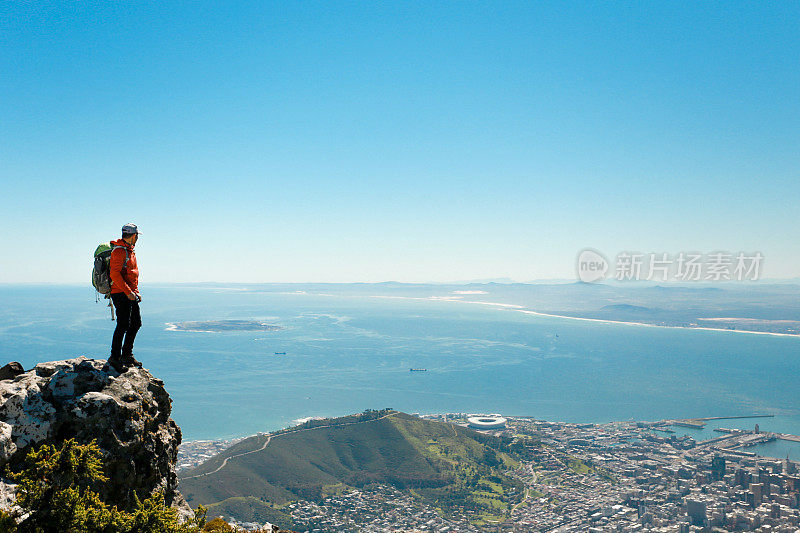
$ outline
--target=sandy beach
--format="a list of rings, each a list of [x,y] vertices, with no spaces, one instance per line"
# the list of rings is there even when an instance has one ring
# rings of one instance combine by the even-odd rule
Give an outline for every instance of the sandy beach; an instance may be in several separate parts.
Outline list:
[[[581,317],[544,313],[527,309],[521,305],[496,302],[489,302],[469,300],[464,300],[462,296],[441,296],[419,297],[387,296],[375,295],[374,298],[398,299],[439,301],[449,301],[488,306],[512,310],[531,315],[556,318],[601,323],[645,327],[685,329],[763,335],[800,338],[799,334],[757,331],[753,330],[718,328],[703,326],[676,326],[626,321]]]

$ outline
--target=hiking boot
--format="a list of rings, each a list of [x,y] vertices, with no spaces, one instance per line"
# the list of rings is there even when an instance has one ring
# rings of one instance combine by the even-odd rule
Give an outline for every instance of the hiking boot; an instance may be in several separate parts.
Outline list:
[[[112,356],[107,360],[107,365],[120,373],[124,373],[130,365],[127,365],[123,359],[119,357]]]
[[[142,363],[134,358],[133,353],[127,355],[123,355],[121,359],[122,363],[127,367],[133,367],[142,368]]]

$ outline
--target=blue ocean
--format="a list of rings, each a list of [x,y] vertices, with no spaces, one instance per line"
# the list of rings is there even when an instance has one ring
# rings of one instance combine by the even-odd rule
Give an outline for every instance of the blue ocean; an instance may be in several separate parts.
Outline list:
[[[501,413],[557,421],[587,422],[771,414],[770,419],[728,421],[718,424],[727,427],[750,427],[757,421],[764,430],[800,434],[800,338],[713,331],[649,327],[590,322],[524,314],[514,309],[416,297],[377,297],[362,290],[325,291],[300,285],[257,289],[178,285],[143,287],[143,326],[136,340],[135,354],[153,374],[163,379],[173,400],[173,417],[183,430],[184,440],[231,438],[286,427],[297,419],[312,416],[338,416],[369,409],[389,407],[412,413],[459,412]],[[104,302],[95,303],[93,289],[75,286],[5,286],[0,286],[0,353],[4,363],[15,359],[28,368],[41,361],[85,356],[106,359],[114,325]],[[189,332],[168,330],[170,322],[259,319],[283,327],[278,331]],[[768,454],[800,456],[797,446],[789,446]],[[426,372],[409,372],[410,368],[425,368]]]

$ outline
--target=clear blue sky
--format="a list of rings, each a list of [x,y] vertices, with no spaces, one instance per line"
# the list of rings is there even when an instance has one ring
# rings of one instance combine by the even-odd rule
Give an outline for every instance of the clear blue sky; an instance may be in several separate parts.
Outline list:
[[[522,280],[573,277],[576,253],[587,245],[605,252],[762,251],[767,277],[800,276],[800,2],[232,2],[5,2],[0,9],[0,282],[36,281],[87,282],[91,253],[98,242],[116,237],[123,222],[135,221],[144,233],[137,249],[144,281],[435,281],[506,277]]]

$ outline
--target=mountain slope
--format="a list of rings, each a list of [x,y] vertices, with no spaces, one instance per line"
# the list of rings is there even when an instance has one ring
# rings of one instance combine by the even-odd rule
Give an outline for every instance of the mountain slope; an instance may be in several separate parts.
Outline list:
[[[183,475],[178,485],[191,505],[235,502],[238,514],[254,498],[261,504],[276,506],[298,499],[318,499],[326,493],[348,487],[360,487],[370,483],[390,484],[401,489],[414,489],[417,495],[446,509],[450,500],[457,500],[460,507],[480,506],[472,496],[478,491],[483,500],[487,494],[478,486],[487,476],[499,481],[497,499],[508,498],[507,494],[517,483],[500,473],[504,460],[511,462],[504,454],[497,452],[503,444],[500,440],[463,428],[431,421],[392,411],[373,411],[358,415],[330,420],[316,421],[269,436],[255,436],[245,440]]]

